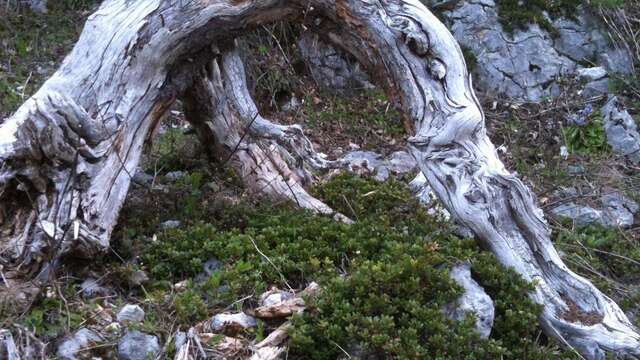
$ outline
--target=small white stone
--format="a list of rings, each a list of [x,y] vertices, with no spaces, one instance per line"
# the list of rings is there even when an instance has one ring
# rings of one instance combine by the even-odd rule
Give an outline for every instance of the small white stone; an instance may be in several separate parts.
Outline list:
[[[578,68],[577,73],[580,79],[587,81],[592,81],[601,79],[607,76],[607,71],[602,67],[592,67],[590,68],[585,68],[579,69]]]
[[[230,314],[219,314],[215,315],[211,321],[211,326],[214,331],[220,332],[228,328],[238,328],[245,329],[253,327],[257,325],[256,319],[241,312],[240,313]]]
[[[144,321],[145,312],[140,306],[131,304],[127,304],[121,309],[117,315],[118,322],[129,322],[136,323]]]

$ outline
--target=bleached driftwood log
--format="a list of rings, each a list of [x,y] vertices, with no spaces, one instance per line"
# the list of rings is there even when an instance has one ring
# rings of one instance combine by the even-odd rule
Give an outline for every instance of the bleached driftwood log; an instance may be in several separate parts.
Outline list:
[[[144,141],[178,95],[207,85],[200,70],[219,54],[217,49],[229,48],[235,36],[258,24],[286,18],[298,19],[329,41],[352,53],[369,71],[416,129],[410,140],[412,150],[431,187],[455,219],[472,230],[505,266],[512,267],[528,280],[537,283],[532,298],[545,306],[540,321],[547,334],[562,340],[590,359],[601,358],[606,351],[622,356],[640,357],[640,338],[637,331],[617,305],[586,280],[567,269],[550,242],[548,228],[529,190],[504,168],[486,134],[483,114],[473,91],[460,49],[449,32],[418,0],[285,0],[237,1],[107,0],[89,20],[76,46],[55,75],[0,128],[0,255],[7,284],[0,289],[2,296],[24,297],[50,276],[61,255],[71,253],[87,256],[105,249],[130,183],[130,173],[136,168]],[[240,124],[248,118],[234,108]]]

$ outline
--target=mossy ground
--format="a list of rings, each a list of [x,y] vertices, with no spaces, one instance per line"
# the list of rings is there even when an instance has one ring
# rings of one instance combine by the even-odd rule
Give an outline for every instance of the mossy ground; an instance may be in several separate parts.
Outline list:
[[[47,14],[35,14],[28,9],[16,8],[10,1],[7,5],[3,3],[0,9],[0,120],[12,113],[27,98],[32,95],[55,69],[58,63],[72,48],[83,27],[85,19],[98,4],[98,0],[58,0],[49,2],[49,8]]]

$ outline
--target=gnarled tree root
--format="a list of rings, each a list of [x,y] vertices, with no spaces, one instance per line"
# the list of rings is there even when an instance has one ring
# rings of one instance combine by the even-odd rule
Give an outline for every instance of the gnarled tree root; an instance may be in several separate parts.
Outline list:
[[[338,166],[338,162],[324,160],[315,151],[310,141],[304,134],[301,127],[297,125],[286,126],[273,123],[261,116],[247,89],[244,67],[241,58],[233,48],[218,57],[210,64],[200,71],[200,76],[194,79],[192,86],[185,93],[183,99],[186,118],[195,128],[202,143],[206,144],[209,156],[223,166],[230,164],[247,187],[257,194],[264,194],[275,200],[285,199],[293,202],[299,207],[323,214],[334,215],[334,212],[329,206],[309,194],[303,187],[312,182],[314,176],[310,170],[324,170]],[[335,214],[338,219],[349,221],[342,214]]]
[[[200,72],[234,37],[259,24],[297,16],[326,39],[352,53],[396,103],[416,131],[409,144],[429,184],[456,221],[471,229],[504,266],[511,267],[537,286],[532,298],[545,306],[540,321],[547,334],[563,341],[589,359],[602,358],[607,351],[620,356],[640,357],[640,335],[617,305],[583,278],[567,269],[550,242],[549,230],[529,190],[504,168],[486,134],[482,110],[475,98],[460,48],[445,27],[417,0],[302,0],[222,1],[106,0],[89,20],[75,48],[52,78],[0,128],[0,259],[7,282],[45,281],[61,255],[73,252],[86,256],[105,250],[130,183],[130,173],[137,167],[144,140],[176,98],[192,88],[212,87],[210,96],[197,104],[216,99],[215,87],[236,83],[226,64],[218,63],[220,84],[212,68],[204,78]],[[257,146],[238,160],[262,165],[263,159],[276,153],[289,166],[285,153],[265,151],[273,144],[283,145],[277,140],[261,148],[257,139],[245,144]],[[250,108],[231,108],[233,98],[221,107],[211,106],[236,117],[234,123],[241,125],[258,118]],[[236,144],[219,135],[227,134],[239,141],[245,133],[238,129],[226,128],[215,134],[220,144]],[[205,121],[214,126],[220,122],[217,117],[199,120],[189,116],[204,136]],[[293,175],[281,174],[281,184],[289,184],[287,176],[305,177],[289,168]],[[0,285],[2,296],[8,293],[5,283]],[[267,133],[278,128],[269,125]]]

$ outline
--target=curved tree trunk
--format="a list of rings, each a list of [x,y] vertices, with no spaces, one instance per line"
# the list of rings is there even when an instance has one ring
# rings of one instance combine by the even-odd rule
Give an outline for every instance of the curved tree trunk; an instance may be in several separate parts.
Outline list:
[[[261,140],[244,141],[239,125],[260,136],[271,135],[270,145],[288,143],[296,157],[310,159],[298,145],[304,144],[303,136],[278,137],[294,128],[280,127],[260,118],[242,88],[238,90],[230,55],[225,55],[203,76],[202,69],[221,53],[232,50],[234,37],[255,25],[280,19],[298,17],[329,41],[352,53],[383,86],[416,130],[409,144],[428,182],[455,219],[472,230],[505,266],[512,267],[526,279],[537,283],[532,298],[545,306],[540,321],[547,334],[562,340],[590,359],[601,358],[607,350],[622,355],[640,357],[640,336],[617,305],[597,290],[590,282],[567,269],[550,242],[548,228],[529,190],[504,168],[486,134],[483,114],[474,94],[460,49],[448,30],[417,0],[299,0],[225,1],[107,0],[89,20],[76,46],[55,75],[0,128],[0,257],[9,287],[0,289],[1,295],[17,298],[31,294],[51,275],[60,256],[72,252],[86,256],[106,249],[145,139],[178,95],[186,94],[187,110],[201,137],[229,154],[230,145],[244,142],[249,150],[242,155],[232,152],[238,162],[262,163],[260,156],[270,157],[269,173],[287,156],[260,146]],[[279,174],[278,187],[289,184],[288,174]],[[234,118],[225,127],[220,116]],[[288,170],[300,168],[288,162]],[[215,92],[224,90],[228,99]],[[301,180],[307,176],[291,172]]]
[[[248,188],[258,194],[265,194],[275,200],[283,199],[292,201],[299,207],[323,214],[334,215],[334,210],[308,193],[303,187],[312,182],[313,175],[310,170],[325,170],[339,163],[324,160],[315,152],[311,143],[304,135],[301,127],[296,125],[288,126],[275,124],[261,116],[247,88],[244,66],[240,57],[233,49],[220,56],[209,65],[200,71],[200,77],[194,79],[193,84],[185,93],[183,100],[186,118],[195,128],[203,144],[210,144],[207,149],[210,157],[222,166],[229,165],[233,167]],[[338,219],[348,221],[342,214],[335,214]]]

